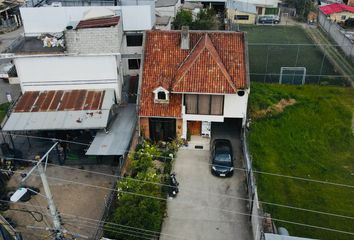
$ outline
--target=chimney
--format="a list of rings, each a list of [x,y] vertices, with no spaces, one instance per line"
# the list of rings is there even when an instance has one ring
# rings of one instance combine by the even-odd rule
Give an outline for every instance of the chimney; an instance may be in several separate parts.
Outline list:
[[[187,26],[182,26],[181,33],[181,49],[188,50],[189,50],[189,27]]]

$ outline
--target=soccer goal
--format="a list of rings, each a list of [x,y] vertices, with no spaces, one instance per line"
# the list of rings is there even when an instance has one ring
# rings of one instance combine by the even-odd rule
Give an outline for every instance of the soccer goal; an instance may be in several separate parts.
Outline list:
[[[301,85],[305,84],[306,70],[306,68],[304,67],[281,67],[279,82],[281,84],[290,84]]]

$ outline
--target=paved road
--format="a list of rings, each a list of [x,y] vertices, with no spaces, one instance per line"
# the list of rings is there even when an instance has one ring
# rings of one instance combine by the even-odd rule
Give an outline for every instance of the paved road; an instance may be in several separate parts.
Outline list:
[[[168,206],[167,214],[162,229],[161,240],[167,240],[172,238],[168,235],[178,236],[178,239],[199,240],[246,240],[251,239],[250,227],[247,217],[236,213],[248,213],[244,202],[224,195],[239,197],[244,197],[243,175],[237,172],[230,178],[219,178],[211,175],[208,163],[209,151],[203,150],[198,150],[180,149],[174,166],[174,170],[177,174],[177,179],[180,183],[180,192],[176,198],[168,200],[167,208]]]
[[[16,100],[20,94],[20,86],[19,84],[13,85],[11,85],[1,79],[0,80],[0,104],[6,102],[7,102],[6,93],[6,92],[10,92],[12,96],[13,100]]]

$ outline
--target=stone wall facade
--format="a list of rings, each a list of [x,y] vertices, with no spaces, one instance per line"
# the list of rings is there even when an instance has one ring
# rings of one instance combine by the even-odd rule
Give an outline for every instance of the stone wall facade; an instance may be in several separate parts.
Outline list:
[[[98,53],[120,53],[123,36],[122,21],[120,20],[117,26],[111,27],[94,28],[90,28],[67,30],[65,32],[65,40],[67,52],[70,53],[91,54]]]

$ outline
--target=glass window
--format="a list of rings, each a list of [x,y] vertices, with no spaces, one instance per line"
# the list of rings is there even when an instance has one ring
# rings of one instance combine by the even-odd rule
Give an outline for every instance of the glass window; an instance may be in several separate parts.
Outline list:
[[[346,19],[346,15],[342,15],[341,18],[341,20],[345,20]]]
[[[223,115],[224,96],[220,95],[202,95],[190,94],[186,94],[185,97],[185,102],[184,104],[186,108],[186,113],[189,114],[213,115]]]
[[[128,59],[128,67],[130,70],[139,69],[140,69],[140,59]]]
[[[210,114],[210,95],[198,95],[198,114],[206,115]]]
[[[236,20],[249,20],[249,16],[247,15],[235,15],[234,18]]]
[[[185,95],[185,99],[186,113],[189,114],[197,114],[198,100],[198,95],[194,95],[188,94],[189,95]]]
[[[223,115],[223,105],[224,97],[220,95],[213,95],[211,98],[211,115]]]
[[[142,46],[143,38],[143,34],[130,34],[126,36],[127,42],[127,46]]]
[[[157,95],[158,99],[159,100],[166,100],[166,93],[162,91],[161,91],[159,92],[158,93],[158,97]]]

